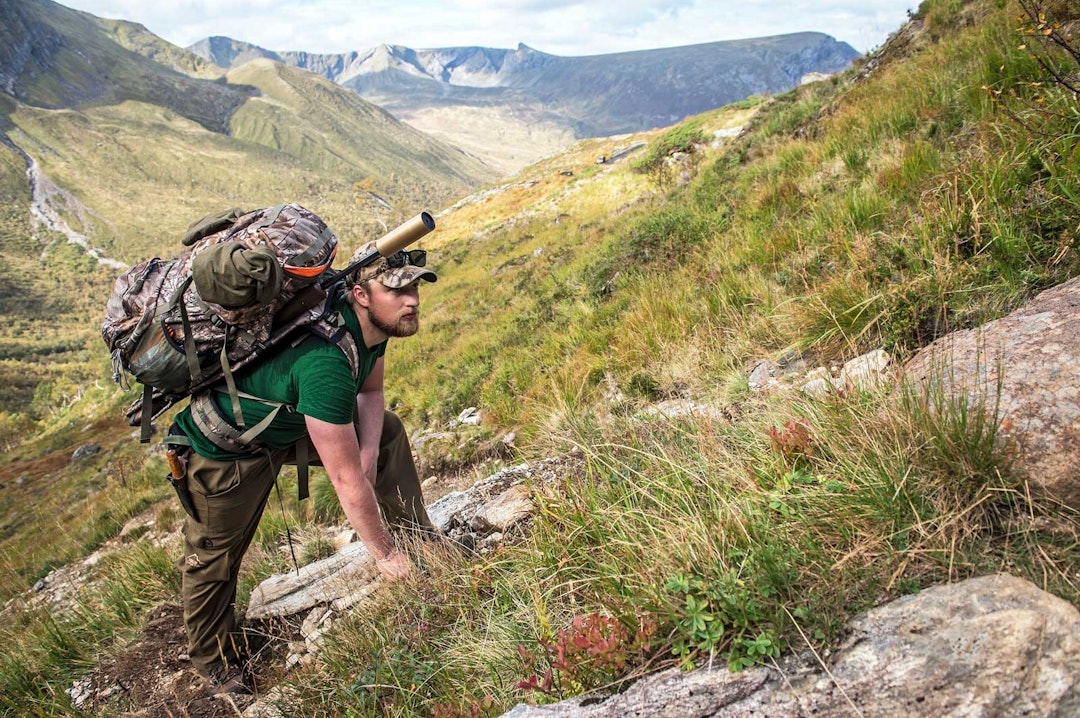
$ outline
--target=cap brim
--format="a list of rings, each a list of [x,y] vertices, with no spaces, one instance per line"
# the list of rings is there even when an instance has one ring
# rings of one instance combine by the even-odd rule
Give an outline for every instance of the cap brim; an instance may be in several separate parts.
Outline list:
[[[384,272],[373,279],[390,288],[401,288],[410,285],[419,279],[423,279],[430,282],[436,282],[438,278],[435,273],[427,269],[410,265]]]

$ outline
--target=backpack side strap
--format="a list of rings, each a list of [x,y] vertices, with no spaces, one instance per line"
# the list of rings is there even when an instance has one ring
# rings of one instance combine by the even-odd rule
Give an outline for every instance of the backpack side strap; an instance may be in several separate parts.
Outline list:
[[[263,447],[256,437],[269,426],[282,408],[291,408],[288,404],[270,401],[239,392],[239,396],[274,406],[273,410],[256,425],[245,430],[238,429],[221,414],[209,391],[203,392],[192,397],[190,404],[192,419],[199,431],[218,448],[231,453],[252,453]]]

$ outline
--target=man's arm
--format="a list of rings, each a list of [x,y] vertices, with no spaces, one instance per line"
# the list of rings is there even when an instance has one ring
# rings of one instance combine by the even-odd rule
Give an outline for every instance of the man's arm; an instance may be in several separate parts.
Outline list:
[[[376,482],[378,454],[385,408],[384,383],[384,357],[379,357],[360,389],[356,397],[357,415],[357,433],[359,437],[360,463],[362,474],[374,488]]]
[[[352,424],[333,424],[308,416],[304,418],[309,435],[330,478],[348,520],[375,559],[379,571],[391,578],[404,577],[409,573],[411,564],[407,556],[397,549],[380,513],[374,489],[374,481],[366,478],[361,471],[361,450]],[[376,453],[378,439],[376,435]]]

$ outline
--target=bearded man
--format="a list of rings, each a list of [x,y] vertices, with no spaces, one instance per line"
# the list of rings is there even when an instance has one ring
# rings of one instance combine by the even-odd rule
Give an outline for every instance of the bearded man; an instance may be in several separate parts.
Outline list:
[[[436,282],[437,274],[425,268],[427,254],[422,250],[403,250],[355,272],[338,307],[341,322],[355,342],[356,362],[350,361],[340,346],[314,334],[283,348],[235,378],[241,414],[248,426],[269,421],[254,443],[240,446],[222,436],[237,433],[234,408],[225,387],[193,397],[191,405],[178,415],[170,432],[173,443],[187,444],[187,482],[194,510],[184,524],[184,555],[181,560],[183,608],[191,661],[212,695],[251,692],[246,682],[234,610],[239,569],[282,465],[311,450],[328,474],[347,519],[374,558],[381,574],[394,580],[410,574],[411,560],[396,545],[389,527],[404,527],[437,534],[427,514],[407,435],[399,418],[384,408],[384,355],[389,338],[409,337],[419,330],[419,280]],[[370,242],[355,252],[353,261],[375,249]]]

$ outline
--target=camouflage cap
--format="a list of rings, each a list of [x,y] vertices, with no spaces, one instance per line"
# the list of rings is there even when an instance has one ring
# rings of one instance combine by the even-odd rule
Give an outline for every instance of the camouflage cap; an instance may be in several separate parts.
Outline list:
[[[388,288],[400,288],[405,287],[420,279],[432,282],[437,281],[437,275],[432,271],[422,267],[407,263],[402,266],[392,268],[387,258],[379,257],[375,262],[356,271],[350,278],[350,284],[355,285],[370,280],[375,280]],[[355,251],[350,259],[350,264],[357,261],[366,255],[375,250],[377,244],[373,241],[365,244]]]

